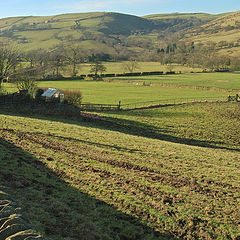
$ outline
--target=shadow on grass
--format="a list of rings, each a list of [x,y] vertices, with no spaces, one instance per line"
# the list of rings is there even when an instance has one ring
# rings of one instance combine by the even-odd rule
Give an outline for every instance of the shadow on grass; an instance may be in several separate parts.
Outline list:
[[[188,138],[173,136],[173,132],[165,128],[160,128],[149,125],[145,123],[141,123],[136,121],[123,119],[119,119],[111,117],[99,117],[93,114],[86,114],[77,117],[73,120],[69,119],[66,119],[62,116],[59,117],[34,115],[19,114],[11,112],[4,112],[4,114],[14,116],[26,116],[29,118],[37,119],[54,121],[58,122],[74,124],[81,126],[110,130],[132,135],[167,141],[175,143],[190,145],[215,149],[223,149],[235,151],[240,152],[240,148],[234,148],[223,146],[222,142],[217,141],[197,140],[192,138]],[[91,143],[87,143],[93,145],[98,143]],[[122,112],[117,112],[120,114]],[[118,147],[115,148],[118,149]]]
[[[189,145],[209,148],[216,149],[223,149],[235,151],[239,152],[240,150],[239,148],[234,148],[223,146],[218,146],[223,144],[222,142],[216,141],[212,141],[198,140],[191,138],[187,138],[179,137],[171,135],[171,131],[167,130],[168,129],[158,128],[144,123],[140,123],[136,121],[123,119],[118,119],[110,117],[104,117],[104,120],[98,120],[99,124],[102,126],[112,130],[139,136],[155,139],[171,142],[176,143]]]
[[[63,172],[56,167],[52,170],[44,163],[34,156],[11,143],[0,136],[0,179],[1,185],[7,186],[10,195],[23,211],[23,216],[39,231],[48,239],[83,239],[87,240],[98,239],[128,240],[141,239],[175,239],[171,235],[159,233],[147,226],[138,219],[119,211],[115,208],[78,190],[62,179]]]
[[[140,150],[131,148],[121,147],[116,145],[112,145],[100,143],[84,140],[68,137],[56,135],[48,133],[49,134],[44,134],[37,132],[32,132],[28,134],[31,134],[37,136],[51,137],[63,140],[66,140],[74,142],[81,143],[98,147],[103,148],[105,148],[110,149],[108,148],[114,149],[120,151],[137,152],[141,151]],[[27,133],[26,131],[25,133]]]

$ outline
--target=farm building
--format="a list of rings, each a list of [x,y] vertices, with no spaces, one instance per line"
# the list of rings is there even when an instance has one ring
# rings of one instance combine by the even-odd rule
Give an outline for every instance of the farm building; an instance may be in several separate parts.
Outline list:
[[[41,96],[46,98],[46,100],[50,100],[59,99],[59,100],[61,103],[64,99],[64,93],[61,91],[57,89],[53,88],[48,88]]]

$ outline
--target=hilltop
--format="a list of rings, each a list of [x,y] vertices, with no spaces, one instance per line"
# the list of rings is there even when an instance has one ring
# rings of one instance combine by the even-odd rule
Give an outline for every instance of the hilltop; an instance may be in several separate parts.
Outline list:
[[[77,41],[86,47],[93,48],[95,43],[99,43],[97,45],[106,50],[111,52],[112,49],[110,40],[115,41],[119,41],[115,36],[120,35],[127,36],[136,33],[140,31],[144,34],[156,28],[153,22],[147,19],[130,15],[115,13],[94,12],[94,13],[65,14],[56,16],[38,17],[30,16],[0,19],[1,35],[2,39],[16,41],[20,46],[30,50],[36,48],[36,46],[44,49],[54,47],[54,46],[63,42],[68,42]]]
[[[126,55],[130,56],[148,50],[156,52],[159,47],[165,47],[169,42],[178,41],[188,43],[195,42],[196,44],[201,43],[215,42],[218,50],[225,55],[237,55],[240,50],[238,47],[240,40],[239,30],[240,26],[240,11],[232,13],[215,14],[199,13],[184,13],[156,14],[140,17],[126,14],[111,12],[97,12],[66,14],[51,16],[25,16],[0,19],[0,41],[13,42],[19,46],[23,51],[28,51],[40,49],[50,50],[61,44],[70,45],[77,42],[83,49],[114,55]]]
[[[107,12],[93,12],[87,13],[64,14],[55,16],[45,16],[41,17],[29,16],[15,17],[0,19],[1,41],[12,41],[18,44],[23,50],[33,50],[37,48],[49,49],[64,42],[69,43],[75,41],[79,42],[84,48],[95,49],[101,49],[108,53],[114,53],[116,50],[116,46],[123,45],[121,46],[132,45],[130,42],[137,36],[139,41],[143,42],[147,40],[152,43],[156,42],[159,33],[168,31],[173,32],[179,31],[191,27],[199,26],[217,17],[215,15],[197,14],[168,14],[152,15],[141,17],[119,13]],[[137,47],[143,48],[140,43]]]

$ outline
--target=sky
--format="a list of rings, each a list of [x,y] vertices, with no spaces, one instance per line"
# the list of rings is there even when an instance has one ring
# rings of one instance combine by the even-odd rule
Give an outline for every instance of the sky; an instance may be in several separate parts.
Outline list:
[[[152,14],[165,13],[173,13],[177,12],[188,13],[198,12],[217,13],[231,12],[240,10],[240,0],[169,0],[66,0],[0,0],[0,18],[18,16],[46,16],[66,13],[83,12],[97,12],[101,11],[112,12],[117,12],[141,16]]]

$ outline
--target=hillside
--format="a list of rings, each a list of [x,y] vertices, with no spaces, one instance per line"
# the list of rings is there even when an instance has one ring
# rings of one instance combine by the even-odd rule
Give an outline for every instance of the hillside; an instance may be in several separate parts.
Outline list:
[[[172,32],[175,32],[190,28],[194,28],[202,25],[219,17],[225,14],[218,14],[218,15],[203,13],[171,13],[169,14],[156,14],[144,16],[144,18],[154,21],[155,23],[163,26],[165,23],[165,28]]]
[[[169,13],[164,14],[153,14],[144,16],[144,18],[155,20],[162,19],[192,19],[194,18],[199,19],[203,21],[210,21],[215,19],[223,15],[225,15],[225,13],[221,14],[217,14],[199,13]]]
[[[104,12],[93,12],[87,13],[66,14],[54,16],[48,16],[40,17],[28,16],[0,19],[1,41],[12,41],[18,44],[23,50],[31,50],[39,48],[49,49],[61,43],[70,43],[76,41],[86,49],[101,49],[105,52],[110,53],[114,53],[119,45],[128,48],[134,47],[129,42],[134,42],[137,37],[138,42],[149,40],[153,44],[156,40],[159,33],[169,31],[174,32],[188,28],[198,26],[214,18],[214,15],[205,16],[205,14],[197,14],[195,17],[183,15],[175,16],[174,14],[166,15],[156,15],[141,17],[118,13]],[[137,47],[144,48],[140,43]]]
[[[34,17],[30,16],[28,17],[6,18],[0,20],[1,35],[2,39],[10,39],[13,41],[18,43],[21,47],[29,50],[39,48],[49,49],[60,43],[65,42],[69,43],[74,41],[78,41],[86,48],[92,49],[96,45],[107,52],[114,52],[112,45],[120,43],[119,42],[115,35],[130,35],[138,31],[142,31],[142,33],[149,32],[155,27],[152,21],[138,17],[124,14],[114,13],[100,13],[91,13],[69,14],[45,17]]]
[[[113,55],[121,53],[130,56],[148,49],[154,51],[168,42],[180,40],[180,41],[190,43],[190,42],[201,43],[216,42],[216,46],[222,54],[229,55],[238,55],[240,52],[239,43],[240,45],[240,12],[218,14],[196,13],[186,13],[156,14],[140,17],[126,14],[110,12],[97,12],[66,14],[51,16],[29,16],[15,17],[0,19],[0,41],[10,42],[14,42],[24,51],[34,50],[42,48],[48,50],[52,49],[61,44],[69,45],[77,42],[84,50],[91,50],[95,52],[102,52]]]
[[[222,54],[233,55],[239,55],[240,51],[240,11],[237,12],[226,14],[199,27],[188,31],[184,39],[189,41],[193,41],[196,43],[202,43],[213,42],[217,43],[216,47],[219,49]]]
[[[9,192],[32,224],[43,236],[50,240],[69,239],[102,239],[110,240],[123,239],[127,240],[192,239],[239,239],[239,180],[239,116],[240,112],[237,103],[203,103],[152,109],[106,113],[102,116],[85,114],[78,121],[35,115],[30,117],[9,112],[3,112],[2,106],[0,118],[0,183],[9,187]]]

